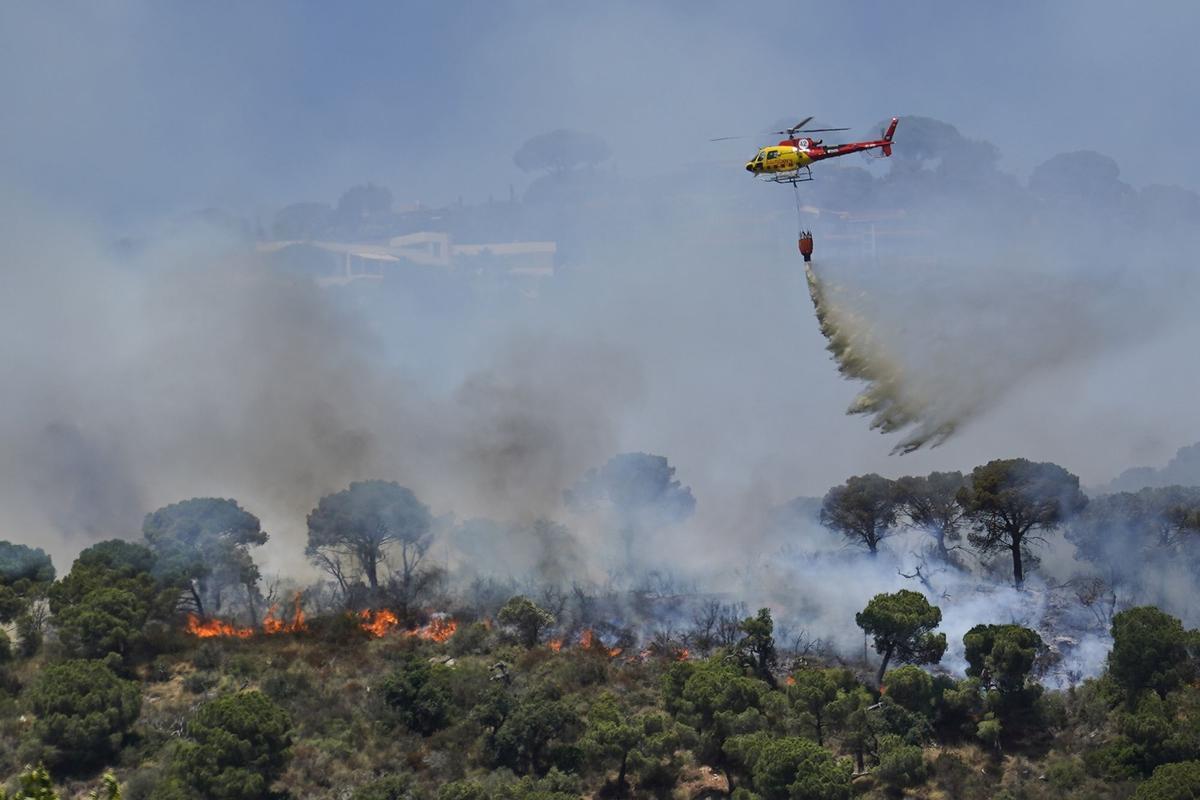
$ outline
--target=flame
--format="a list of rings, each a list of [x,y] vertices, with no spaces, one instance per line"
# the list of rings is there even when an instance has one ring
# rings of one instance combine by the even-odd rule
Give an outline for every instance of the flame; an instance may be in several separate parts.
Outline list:
[[[267,634],[288,633],[294,633],[307,631],[306,617],[301,607],[301,593],[297,591],[293,601],[294,605],[292,619],[290,623],[284,618],[275,616],[279,607],[275,605],[270,607],[262,623],[263,632]]]
[[[440,643],[446,641],[454,635],[458,626],[457,621],[443,615],[435,615],[428,624],[413,630],[404,631],[402,635]],[[399,625],[400,620],[396,613],[388,609],[379,609],[375,610],[365,610],[359,613],[361,629],[376,637],[382,637]]]
[[[796,678],[792,675],[788,675],[785,681],[787,686],[794,686],[796,683]]]
[[[187,622],[184,629],[186,633],[202,638],[213,638],[218,637],[247,639],[259,632],[253,627],[239,627],[231,623],[215,619],[203,619],[196,614],[189,612],[187,616]],[[278,606],[274,605],[269,609],[261,624],[261,633],[268,635],[283,633],[294,633],[307,631],[306,617],[301,607],[302,595],[298,591],[294,597],[294,605],[291,623],[284,618],[277,616]]]
[[[604,645],[591,629],[585,629],[580,636],[579,646],[584,649],[589,650],[595,650],[606,653],[610,657],[614,658],[618,656],[623,652],[623,648],[618,647],[610,648],[605,647]]]
[[[388,633],[391,629],[399,624],[399,619],[394,612],[386,609],[373,610],[363,610],[359,615],[361,619],[360,626],[363,630],[378,638]]]
[[[676,652],[675,657],[675,661],[688,661],[690,658],[690,650],[687,648],[681,648]]]
[[[555,652],[560,652],[564,644],[563,640],[559,638],[560,639],[553,639],[548,642],[549,649]]]
[[[457,622],[449,617],[435,617],[427,624],[417,629],[405,632],[405,636],[411,636],[440,643],[444,642],[453,636],[457,629]]]
[[[204,620],[194,613],[188,612],[185,632],[200,638],[228,637],[245,638],[252,637],[256,631],[252,628],[239,628],[230,623],[214,619]]]

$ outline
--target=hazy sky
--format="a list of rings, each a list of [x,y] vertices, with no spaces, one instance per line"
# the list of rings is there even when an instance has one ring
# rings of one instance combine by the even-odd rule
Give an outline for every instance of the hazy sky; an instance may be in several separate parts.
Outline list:
[[[713,136],[752,134],[781,119],[809,116],[861,132],[891,115],[936,117],[1001,148],[1003,168],[1021,177],[1056,153],[1090,148],[1115,158],[1127,183],[1200,186],[1193,134],[1200,124],[1192,77],[1200,73],[1200,4],[1192,3],[642,3],[80,3],[0,2],[0,280],[0,355],[9,385],[0,419],[0,536],[40,542],[48,506],[77,523],[101,506],[114,522],[85,529],[87,536],[128,534],[146,510],[194,494],[235,495],[264,518],[298,561],[304,511],[351,479],[381,477],[410,481],[441,513],[470,506],[466,491],[429,475],[466,475],[481,510],[521,492],[553,505],[557,484],[623,449],[668,454],[720,536],[739,528],[744,511],[823,491],[851,474],[961,468],[1013,454],[1061,462],[1094,484],[1135,463],[1159,464],[1200,436],[1193,409],[1200,382],[1182,354],[1194,353],[1195,324],[1015,381],[1010,394],[939,450],[893,459],[889,440],[842,413],[858,389],[837,376],[815,324],[795,252],[790,197],[750,181],[740,168],[759,141],[710,144]],[[523,319],[471,319],[475,349],[446,355],[442,384],[459,390],[427,394],[430,375],[380,373],[383,347],[312,287],[280,286],[185,240],[164,242],[152,255],[183,275],[177,282],[110,263],[107,245],[207,206],[263,218],[299,199],[333,202],[346,187],[370,180],[390,187],[398,203],[476,202],[529,187],[511,156],[528,137],[561,127],[593,131],[611,144],[616,173],[662,187],[690,173],[691,207],[724,216],[612,231],[609,250],[580,295],[567,288]],[[714,256],[702,235],[735,228],[762,249]],[[38,493],[73,469],[78,483],[70,503]],[[415,335],[400,344],[402,366],[436,359]],[[61,523],[64,539],[49,545],[58,558],[83,544]],[[61,452],[32,466],[23,453],[45,451],[47,435]],[[222,268],[193,269],[210,257]]]
[[[510,157],[523,138],[558,126],[592,129],[613,144],[619,169],[654,171],[664,161],[742,159],[747,148],[709,146],[709,137],[758,131],[778,118],[806,115],[861,128],[896,113],[935,116],[1002,147],[1006,166],[1020,173],[1056,152],[1087,148],[1115,156],[1130,183],[1200,184],[1192,142],[1200,117],[1189,81],[1200,69],[1194,33],[1200,23],[1200,6],[1191,2],[833,3],[568,3],[531,1],[487,3],[300,3],[6,3],[0,6],[0,177],[6,186],[97,211],[121,223],[179,208],[217,205],[245,212],[302,198],[328,198],[349,184],[370,178],[390,185],[400,201],[440,202],[502,193],[522,179]]]

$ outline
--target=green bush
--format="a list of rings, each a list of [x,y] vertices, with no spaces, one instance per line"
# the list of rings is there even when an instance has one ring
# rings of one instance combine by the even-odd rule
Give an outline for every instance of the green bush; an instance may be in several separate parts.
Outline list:
[[[896,736],[882,736],[879,744],[880,760],[876,773],[886,786],[895,791],[911,788],[924,783],[928,775],[928,770],[922,749],[916,746],[905,744]]]
[[[355,790],[350,800],[409,800],[415,796],[416,783],[412,774],[408,773],[398,773],[381,777]]]
[[[198,671],[188,674],[183,681],[183,687],[193,694],[204,694],[216,686],[219,682],[219,676],[217,673],[208,671]]]
[[[1051,760],[1047,765],[1045,774],[1048,785],[1058,793],[1064,793],[1074,789],[1081,785],[1087,777],[1087,771],[1081,759],[1077,757],[1064,757]]]
[[[50,666],[40,673],[26,694],[26,700],[36,719],[33,728],[34,735],[48,747],[44,758],[53,765],[82,770],[109,759],[118,752],[126,733],[138,716],[141,702],[140,689],[136,683],[121,679],[101,662],[77,660]]]
[[[409,730],[424,735],[428,735],[446,726],[450,718],[451,707],[448,683],[447,668],[430,664],[418,655],[412,654],[382,681],[379,687],[385,703]]]
[[[222,648],[216,641],[205,641],[193,652],[192,663],[198,670],[214,670],[220,667],[224,660],[224,654]]]
[[[885,694],[896,703],[909,711],[927,716],[932,713],[933,703],[933,680],[929,673],[914,665],[906,665],[889,671],[885,676],[883,687]]]
[[[476,623],[461,625],[447,643],[448,651],[455,657],[484,653],[492,634],[488,627],[482,623]]]
[[[1193,760],[1177,763],[1164,765],[1157,768],[1149,779],[1138,787],[1133,800],[1194,800],[1200,796],[1200,761]]]
[[[1162,696],[1194,675],[1195,667],[1188,655],[1188,635],[1179,620],[1153,607],[1137,607],[1121,612],[1114,617],[1112,625],[1113,645],[1108,658],[1109,675],[1124,689],[1132,701],[1142,689],[1150,689]]]
[[[754,791],[768,800],[790,798],[794,800],[849,800],[851,793],[851,766],[848,760],[834,758],[831,753],[810,740],[797,737],[777,737],[765,732],[731,737],[725,744],[725,751],[750,777],[750,783]]]
[[[175,772],[184,785],[198,792],[207,800],[257,800],[268,797],[270,784],[281,773],[289,754],[291,720],[285,711],[258,690],[221,696],[202,705],[186,726],[187,740],[181,745],[174,758]]]
[[[271,670],[262,678],[261,689],[274,700],[282,702],[299,698],[306,698],[311,697],[315,689],[313,670],[302,662],[292,663],[286,670]]]
[[[449,783],[438,789],[437,800],[489,800],[485,787],[477,781],[464,780]]]
[[[148,618],[148,606],[133,593],[119,588],[99,588],[90,592],[77,602],[61,608],[55,615],[55,623],[64,647],[69,654],[82,658],[102,658],[109,653],[116,653],[128,661],[144,640],[143,632]]]

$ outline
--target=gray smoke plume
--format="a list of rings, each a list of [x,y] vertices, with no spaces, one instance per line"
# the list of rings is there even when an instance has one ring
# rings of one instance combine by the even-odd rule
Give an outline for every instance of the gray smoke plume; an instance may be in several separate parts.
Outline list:
[[[1154,323],[1116,293],[1100,291],[1083,298],[1069,278],[1059,278],[1003,263],[989,272],[963,266],[969,277],[941,266],[912,271],[903,264],[904,279],[885,281],[849,270],[832,277],[833,270],[806,264],[806,277],[818,324],[841,375],[867,384],[846,412],[871,416],[871,427],[885,433],[906,431],[891,452],[904,453],[943,443],[961,427],[1039,373],[1141,340]]]
[[[951,435],[967,409],[960,409],[958,415],[943,420],[933,413],[933,398],[926,393],[927,386],[915,380],[906,381],[904,368],[895,354],[889,353],[882,337],[863,314],[855,311],[851,300],[842,287],[822,281],[809,262],[804,270],[819,327],[828,342],[827,348],[832,355],[840,373],[848,378],[865,381],[868,385],[854,400],[846,413],[872,415],[871,427],[888,433],[910,426],[916,427],[892,452],[910,452],[928,443],[935,446]]]

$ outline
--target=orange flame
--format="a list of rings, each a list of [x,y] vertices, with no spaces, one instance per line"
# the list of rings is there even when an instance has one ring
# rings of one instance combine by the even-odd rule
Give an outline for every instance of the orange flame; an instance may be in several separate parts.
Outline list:
[[[411,636],[440,643],[444,642],[453,636],[457,629],[457,622],[449,617],[435,617],[427,624],[417,629],[405,632],[405,636]]]
[[[553,639],[548,642],[549,648],[554,652],[560,652],[562,648],[564,643],[562,639]]]
[[[792,675],[788,675],[785,681],[786,685],[790,686],[794,686],[796,683],[796,678]]]
[[[203,619],[196,614],[189,612],[187,616],[187,622],[184,629],[186,633],[202,638],[214,638],[218,637],[247,639],[259,632],[252,627],[239,627],[231,623],[215,619]],[[294,598],[294,608],[291,622],[277,616],[278,606],[274,605],[269,609],[261,624],[261,632],[267,635],[282,633],[294,633],[307,631],[306,617],[301,607],[302,597],[298,591]]]
[[[301,606],[301,593],[297,592],[294,597],[294,604],[292,620],[289,624],[285,618],[275,616],[279,607],[275,604],[269,609],[262,623],[263,632],[267,634],[288,633],[295,633],[307,631],[306,617]]]
[[[255,632],[253,628],[239,628],[230,623],[214,619],[204,620],[194,613],[188,612],[185,632],[200,638],[228,637],[247,638],[253,636]]]
[[[365,610],[359,613],[361,629],[376,637],[382,637],[398,626],[401,621],[396,613],[388,609],[379,609],[375,610]],[[435,615],[428,624],[413,630],[404,631],[402,635],[441,643],[446,641],[454,635],[458,626],[456,621],[448,617]]]
[[[386,609],[373,610],[363,610],[359,615],[362,620],[360,627],[367,632],[376,637],[381,637],[388,633],[391,629],[399,624],[399,619],[394,612]]]
[[[690,659],[690,652],[688,648],[680,648],[675,655],[675,661],[686,661]]]
[[[610,657],[614,658],[618,656],[623,652],[623,648],[617,647],[611,648],[607,648],[591,629],[585,629],[581,634],[579,643],[580,647],[586,650],[595,650],[606,653]]]

